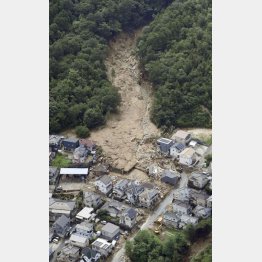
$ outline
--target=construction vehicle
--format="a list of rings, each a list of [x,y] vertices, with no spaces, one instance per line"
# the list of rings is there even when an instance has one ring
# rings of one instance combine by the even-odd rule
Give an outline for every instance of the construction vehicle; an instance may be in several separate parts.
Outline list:
[[[163,217],[161,216],[154,222],[157,224],[159,225],[154,229],[154,231],[157,235],[158,234],[161,232],[162,227]]]
[[[162,224],[161,224],[154,230],[155,234],[159,234],[160,233],[162,228]]]

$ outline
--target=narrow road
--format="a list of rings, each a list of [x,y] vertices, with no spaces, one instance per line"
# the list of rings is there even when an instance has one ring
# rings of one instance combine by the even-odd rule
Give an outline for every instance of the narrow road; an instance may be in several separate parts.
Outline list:
[[[183,173],[181,175],[181,179],[179,185],[179,187],[172,190],[165,198],[160,204],[157,208],[157,209],[152,212],[149,216],[145,222],[141,227],[141,230],[144,230],[149,228],[154,222],[165,210],[168,205],[172,203],[173,198],[173,194],[180,188],[185,187],[187,184],[188,178],[187,174]],[[121,249],[116,253],[115,254],[112,259],[111,262],[123,262],[124,260],[125,246],[123,245]],[[133,240],[137,233],[134,236],[129,239],[129,240]]]

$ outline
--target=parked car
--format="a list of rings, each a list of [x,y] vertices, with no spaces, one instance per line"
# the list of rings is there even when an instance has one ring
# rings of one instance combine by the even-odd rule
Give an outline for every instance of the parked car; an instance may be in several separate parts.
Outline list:
[[[100,224],[106,225],[108,223],[104,220],[100,222],[102,223]]]
[[[59,242],[59,237],[55,237],[52,242],[56,244]]]

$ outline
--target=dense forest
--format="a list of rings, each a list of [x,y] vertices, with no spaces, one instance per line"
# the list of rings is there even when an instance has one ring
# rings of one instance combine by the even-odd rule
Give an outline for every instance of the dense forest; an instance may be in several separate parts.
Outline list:
[[[159,14],[149,26],[145,28],[143,35],[138,43],[138,52],[141,62],[150,81],[154,84],[155,90],[155,97],[151,114],[152,121],[158,126],[167,127],[211,127],[212,99],[212,51],[212,21],[211,0],[176,0],[172,4]]]
[[[50,46],[49,52],[50,56],[49,68],[50,68],[49,106],[50,132],[58,132],[66,128],[78,126],[84,126],[92,128],[105,123],[106,114],[115,111],[120,101],[120,97],[117,91],[110,83],[107,78],[104,62],[107,55],[107,47],[108,41],[118,33],[122,31],[128,31],[149,23],[155,15],[173,1],[169,0],[63,0],[50,0],[49,7],[50,18],[49,19],[50,24],[49,28]]]

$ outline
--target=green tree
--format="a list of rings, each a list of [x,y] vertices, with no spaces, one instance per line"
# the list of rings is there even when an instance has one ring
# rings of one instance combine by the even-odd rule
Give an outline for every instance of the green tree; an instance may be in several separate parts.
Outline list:
[[[104,123],[105,119],[102,113],[99,109],[95,108],[90,108],[86,110],[84,114],[84,122],[87,126],[87,127],[91,128],[95,127]]]
[[[75,130],[76,133],[79,138],[85,138],[89,136],[90,134],[90,133],[89,129],[85,126],[77,126]]]

